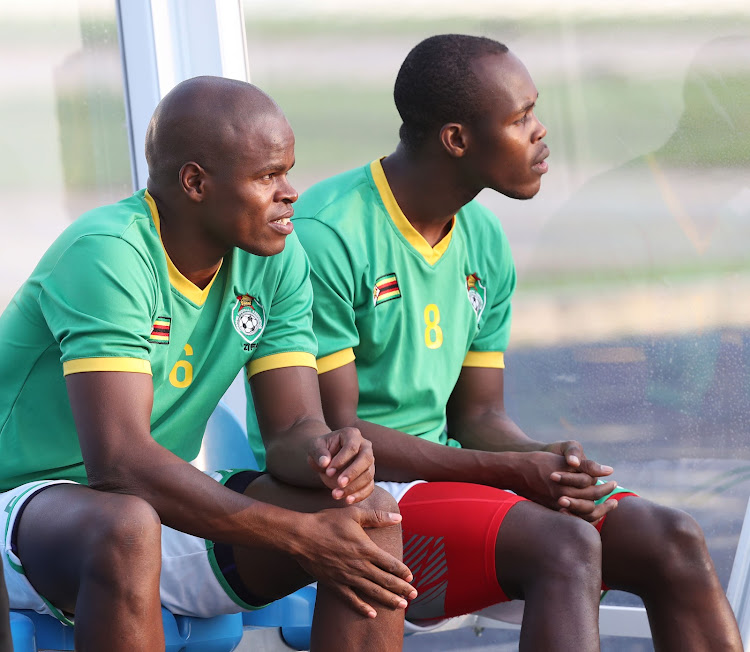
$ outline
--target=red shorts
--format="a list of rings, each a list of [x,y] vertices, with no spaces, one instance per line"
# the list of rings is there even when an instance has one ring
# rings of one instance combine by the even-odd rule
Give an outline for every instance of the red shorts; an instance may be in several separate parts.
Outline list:
[[[525,499],[515,494],[488,486],[465,483],[437,482],[415,484],[398,503],[401,511],[404,548],[404,562],[411,570],[414,576],[413,584],[420,594],[409,606],[406,617],[413,621],[432,620],[469,613],[508,600],[497,580],[496,563],[496,541],[501,524],[511,507]],[[615,493],[608,499],[619,499],[633,493]],[[606,517],[597,522],[597,528],[600,532]]]
[[[497,581],[495,545],[500,525],[511,507],[525,499],[509,492],[483,485],[448,482],[419,483],[409,490],[399,503],[401,514],[404,545],[404,562],[414,574],[413,584],[420,595],[408,606],[407,617],[411,620],[426,620],[465,614],[496,603],[508,600]]]

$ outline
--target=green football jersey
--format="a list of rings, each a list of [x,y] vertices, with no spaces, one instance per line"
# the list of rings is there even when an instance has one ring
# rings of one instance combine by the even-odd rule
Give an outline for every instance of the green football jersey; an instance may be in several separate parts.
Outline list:
[[[142,191],[114,205],[98,208],[80,217],[55,241],[0,318],[0,491],[37,479],[69,479],[86,483],[86,474],[64,380],[67,374],[95,371],[121,371],[151,374],[155,393],[150,427],[155,440],[185,460],[192,460],[198,452],[208,417],[244,365],[249,375],[274,368],[315,365],[316,343],[311,327],[311,292],[308,261],[294,233],[288,237],[282,254],[262,258],[237,249],[226,256],[211,283],[201,290],[182,275],[168,257],[161,242],[159,214],[149,193]]]
[[[511,298],[515,285],[515,271],[508,243],[496,216],[473,200],[455,215],[449,234],[432,248],[404,217],[389,187],[379,159],[368,165],[321,182],[305,192],[296,204],[294,227],[310,259],[314,296],[314,328],[319,347],[318,369],[321,374],[355,360],[359,384],[359,418],[440,443],[457,444],[446,435],[446,406],[463,366],[503,368],[511,321]]]

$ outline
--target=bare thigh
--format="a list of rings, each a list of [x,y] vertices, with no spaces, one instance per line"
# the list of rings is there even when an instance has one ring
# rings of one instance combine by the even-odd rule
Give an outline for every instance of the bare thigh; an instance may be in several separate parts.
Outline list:
[[[19,522],[17,540],[18,554],[27,577],[38,593],[65,611],[73,614],[82,577],[98,559],[105,557],[109,551],[121,546],[128,549],[129,563],[137,567],[142,560],[145,572],[154,574],[154,556],[160,557],[160,522],[158,516],[148,503],[134,496],[102,492],[78,484],[57,484],[47,488],[31,498],[25,507]],[[122,569],[122,573],[133,573],[137,568]],[[110,572],[117,573],[117,568],[109,568]],[[111,558],[106,562],[110,564],[115,561]]]

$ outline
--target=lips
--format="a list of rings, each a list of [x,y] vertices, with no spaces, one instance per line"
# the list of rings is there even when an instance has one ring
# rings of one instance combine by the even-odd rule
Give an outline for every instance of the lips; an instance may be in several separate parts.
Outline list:
[[[294,213],[293,211],[286,213],[282,216],[271,221],[275,223],[285,225],[289,224]]]
[[[543,163],[548,156],[549,156],[550,152],[549,148],[545,145],[543,150],[540,156],[534,161],[533,165],[537,165]]]
[[[286,236],[290,234],[293,230],[293,225],[291,218],[294,214],[292,210],[283,215],[269,222],[269,226],[281,235]]]
[[[536,159],[532,165],[532,169],[542,174],[548,171],[548,165],[545,159],[549,156],[549,148],[545,146],[542,155]]]

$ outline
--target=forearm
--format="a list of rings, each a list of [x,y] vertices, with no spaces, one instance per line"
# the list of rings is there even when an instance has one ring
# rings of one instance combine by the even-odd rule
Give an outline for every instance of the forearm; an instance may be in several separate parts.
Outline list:
[[[353,425],[361,430],[363,436],[372,442],[376,465],[376,480],[406,482],[419,479],[433,481],[471,482],[511,488],[517,482],[519,465],[523,462],[516,452],[491,452],[450,447],[425,440],[421,438],[365,421],[359,420]]]
[[[279,549],[299,538],[298,528],[302,526],[299,514],[254,500],[227,488],[154,442],[140,449],[138,459],[112,460],[105,474],[89,473],[90,487],[99,490],[135,495],[147,501],[157,512],[163,524],[199,537],[234,545],[249,545]]]
[[[296,423],[294,427],[283,433],[277,433],[265,439],[266,447],[266,468],[276,478],[288,484],[303,487],[320,488],[324,487],[319,474],[308,465],[308,444],[311,439],[330,432],[329,428],[323,421],[316,419],[307,419]]]
[[[465,417],[459,420],[455,420],[449,424],[449,435],[460,442],[463,447],[477,450],[501,452],[531,452],[544,450],[547,444],[532,439],[526,435],[516,423],[504,412],[488,411],[470,417]]]

